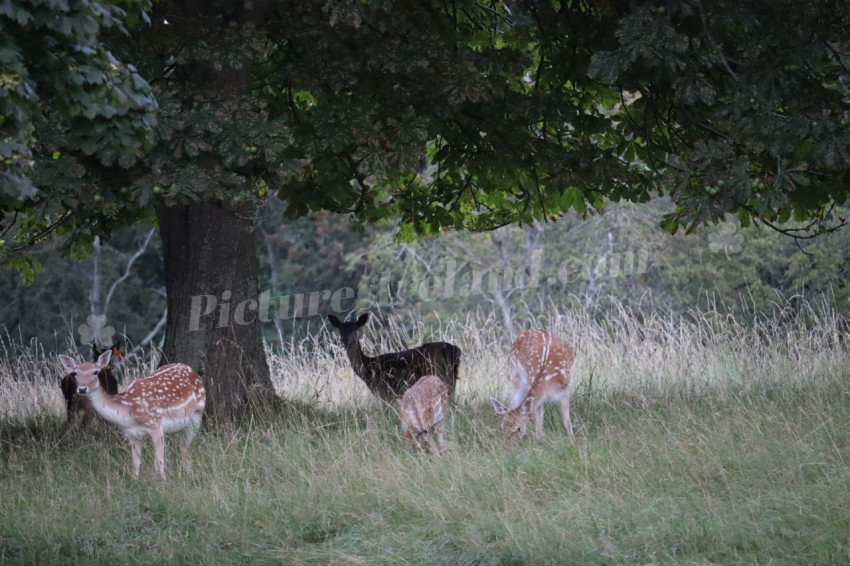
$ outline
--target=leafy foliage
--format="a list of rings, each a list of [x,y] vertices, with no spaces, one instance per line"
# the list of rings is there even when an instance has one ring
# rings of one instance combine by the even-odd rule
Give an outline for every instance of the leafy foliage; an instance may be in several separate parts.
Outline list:
[[[849,40],[847,32],[850,16],[845,2],[828,0],[802,4],[791,2],[735,2],[721,0],[701,3],[648,2],[622,14],[615,35],[617,44],[594,54],[590,74],[618,87],[632,99],[621,127],[627,135],[641,136],[640,159],[661,173],[679,207],[666,218],[665,226],[674,232],[681,223],[690,229],[701,223],[716,222],[729,212],[737,212],[744,227],[754,218],[770,224],[812,220],[810,228],[820,232],[844,223],[829,215],[832,206],[847,202],[850,155]]]
[[[34,198],[37,185],[33,183],[34,150],[58,156],[67,151],[93,157],[104,166],[118,165],[128,167],[134,164],[141,150],[150,143],[156,105],[147,83],[132,65],[121,63],[102,43],[101,34],[113,30],[126,33],[125,21],[133,21],[142,16],[138,4],[122,0],[97,2],[47,2],[10,0],[0,4],[0,65],[0,103],[3,117],[0,127],[0,210],[20,208],[19,199]]]

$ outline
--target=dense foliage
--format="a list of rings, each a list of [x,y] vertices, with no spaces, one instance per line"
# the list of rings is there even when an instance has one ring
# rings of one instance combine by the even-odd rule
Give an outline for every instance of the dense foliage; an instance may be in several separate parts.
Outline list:
[[[145,166],[129,175],[80,179],[83,170],[74,170],[73,181],[91,191],[93,181],[103,198],[95,206],[101,224],[126,202],[135,207],[208,199],[250,198],[274,190],[289,203],[287,214],[294,218],[312,210],[353,211],[359,223],[400,218],[402,238],[454,228],[483,229],[603,205],[606,198],[646,201],[656,190],[671,195],[678,205],[664,223],[669,230],[718,220],[734,211],[746,226],[753,218],[772,223],[813,220],[821,230],[842,222],[829,207],[847,200],[848,129],[847,54],[850,11],[841,1],[737,3],[718,1],[694,3],[550,3],[396,2],[258,3],[250,9],[222,1],[199,13],[178,2],[155,2],[149,24],[137,25],[137,14],[130,12],[131,38],[98,37],[99,26],[122,28],[123,4],[93,4],[81,15],[45,5],[9,4],[4,16],[5,61],[13,62],[8,101],[17,108],[4,123],[12,168],[17,190],[6,190],[3,209],[27,209],[30,221],[17,225],[25,241],[45,228],[35,213],[44,209],[9,200],[9,195],[33,197],[32,175],[58,215],[81,212],[73,198],[58,200],[70,170],[46,162],[29,171],[31,147],[47,158],[66,146],[127,167],[140,157]],[[139,67],[159,101],[158,145],[146,155],[139,151],[151,123],[150,90],[131,65],[120,64],[100,42]],[[68,120],[68,139],[48,140],[55,128],[34,131],[40,91],[44,108]],[[45,12],[55,10],[57,30],[77,42],[72,48],[44,39]],[[421,175],[424,162],[433,164],[429,175]]]
[[[101,217],[115,216],[114,198],[90,198],[105,187],[92,175],[109,166],[132,167],[142,155],[142,150],[151,145],[156,104],[147,82],[132,65],[118,60],[103,44],[104,36],[128,33],[125,24],[133,25],[143,15],[137,3],[121,1],[93,2],[73,2],[9,1],[0,7],[0,184],[0,263],[18,268],[31,278],[34,268],[20,246],[42,239],[73,216],[85,223],[95,212]],[[94,230],[106,234],[114,222]],[[16,242],[2,239],[10,234]]]

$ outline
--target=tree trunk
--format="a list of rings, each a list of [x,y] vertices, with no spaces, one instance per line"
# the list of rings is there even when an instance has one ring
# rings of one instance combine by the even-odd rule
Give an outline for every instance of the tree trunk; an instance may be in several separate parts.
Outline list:
[[[167,298],[167,319],[164,363],[182,362],[190,365],[203,377],[207,390],[207,412],[215,420],[232,420],[246,411],[249,391],[254,386],[272,386],[257,315],[258,282],[257,263],[250,205],[239,211],[220,203],[203,202],[157,209],[164,252]]]

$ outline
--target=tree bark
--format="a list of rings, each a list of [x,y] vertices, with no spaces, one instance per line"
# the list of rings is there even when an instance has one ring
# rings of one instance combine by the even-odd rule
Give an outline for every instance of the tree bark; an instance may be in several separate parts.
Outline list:
[[[247,409],[248,393],[255,385],[272,387],[257,316],[258,272],[250,204],[239,210],[225,204],[212,201],[158,208],[158,214],[164,253],[167,296],[167,321],[163,363],[179,362],[188,364],[202,376],[207,389],[207,413],[215,420],[231,420],[239,416]]]

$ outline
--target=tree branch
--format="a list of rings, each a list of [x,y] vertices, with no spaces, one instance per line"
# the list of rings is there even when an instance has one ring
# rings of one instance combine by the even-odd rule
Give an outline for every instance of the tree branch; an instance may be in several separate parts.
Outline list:
[[[133,263],[145,252],[156,229],[152,228],[148,233],[143,243],[140,247],[130,258],[127,263],[123,274],[117,279],[112,284],[104,302],[103,309],[103,315],[107,313],[111,299],[118,286],[124,281],[129,278]]]

